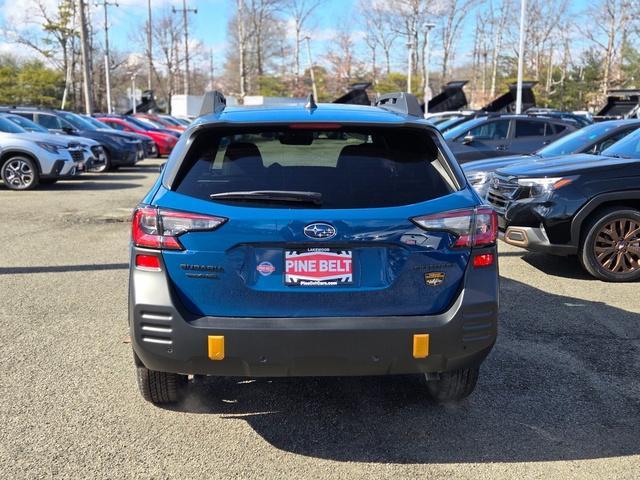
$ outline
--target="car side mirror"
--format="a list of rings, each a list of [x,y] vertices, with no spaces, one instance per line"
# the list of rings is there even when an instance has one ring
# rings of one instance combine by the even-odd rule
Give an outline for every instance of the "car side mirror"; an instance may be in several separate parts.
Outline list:
[[[474,140],[474,136],[472,135],[466,135],[463,139],[462,143],[465,145],[471,144]]]
[[[75,131],[76,130],[70,127],[62,127],[62,131],[67,134],[73,134]]]

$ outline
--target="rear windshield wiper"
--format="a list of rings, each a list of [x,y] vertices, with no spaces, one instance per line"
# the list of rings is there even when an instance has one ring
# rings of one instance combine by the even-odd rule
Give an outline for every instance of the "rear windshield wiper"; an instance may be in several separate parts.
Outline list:
[[[257,190],[259,191],[235,191],[210,194],[210,198],[214,200],[229,200],[252,201],[270,201],[281,202],[304,203],[310,203],[316,205],[322,205],[322,194],[318,192],[302,191]]]

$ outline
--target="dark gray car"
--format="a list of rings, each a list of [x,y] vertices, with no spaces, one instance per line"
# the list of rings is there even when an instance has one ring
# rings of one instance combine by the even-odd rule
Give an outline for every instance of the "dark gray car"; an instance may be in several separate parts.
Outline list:
[[[476,118],[447,131],[443,135],[449,146],[459,163],[504,156],[529,154],[567,134],[577,130],[576,125],[559,119],[555,119],[539,116],[517,115],[489,115]]]

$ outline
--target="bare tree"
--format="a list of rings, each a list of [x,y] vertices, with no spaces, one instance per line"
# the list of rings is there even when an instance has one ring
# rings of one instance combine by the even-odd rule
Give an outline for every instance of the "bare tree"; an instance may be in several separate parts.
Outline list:
[[[156,13],[153,18],[152,23],[153,40],[159,54],[153,63],[163,72],[166,77],[166,82],[163,82],[158,70],[154,71],[163,96],[167,99],[167,102],[170,106],[172,97],[176,92],[178,81],[177,77],[183,59],[180,58],[179,51],[180,42],[183,34],[182,30],[183,26],[181,21],[168,9],[160,14]]]
[[[247,15],[253,30],[253,39],[255,55],[255,66],[258,77],[264,75],[265,69],[265,40],[268,35],[273,29],[274,24],[278,23],[274,13],[282,6],[282,0],[249,0],[246,6],[247,11]]]
[[[506,28],[509,11],[513,11],[511,7],[514,3],[509,0],[501,0],[497,13],[491,4],[491,27],[493,31],[493,46],[491,60],[492,64],[491,69],[491,81],[489,94],[492,99],[496,94],[496,85],[499,60]]]
[[[303,38],[303,32],[311,15],[323,2],[323,0],[285,0],[283,7],[284,12],[289,16],[293,23],[294,31],[294,79],[296,87],[299,83],[300,69],[300,55],[301,45]]]
[[[601,0],[586,11],[587,15],[592,18],[598,18],[599,22],[594,22],[593,28],[586,29],[585,34],[588,39],[599,47],[604,52],[602,68],[601,95],[605,96],[610,87],[612,76],[612,71],[615,67],[616,59],[620,52],[621,45],[629,28],[635,12],[633,0]]]
[[[333,82],[333,91],[337,93],[342,91],[347,88],[353,77],[356,62],[354,52],[354,40],[352,32],[347,24],[343,23],[338,28],[332,43],[331,50],[326,54],[326,58],[331,67]]]
[[[469,11],[481,0],[445,0],[443,10],[444,23],[440,30],[442,46],[442,82],[445,83],[449,75],[450,65],[453,58],[457,41],[459,37],[461,27]]]
[[[26,46],[41,55],[65,73],[65,89],[63,95],[62,107],[65,107],[68,94],[73,88],[74,42],[78,36],[78,31],[76,23],[76,6],[74,0],[60,0],[55,7],[51,9],[51,4],[45,0],[29,0],[25,3],[24,18],[19,20],[15,19],[12,23],[17,27],[5,32],[6,36],[16,43]]]
[[[391,28],[391,24],[389,21],[389,13],[382,2],[374,2],[372,6],[370,0],[360,0],[360,8],[364,13],[365,27],[367,34],[365,38],[370,49],[374,52],[374,45],[380,47],[384,56],[385,66],[385,70],[387,77],[391,72],[391,64],[390,59],[393,46],[398,37],[398,32]]]

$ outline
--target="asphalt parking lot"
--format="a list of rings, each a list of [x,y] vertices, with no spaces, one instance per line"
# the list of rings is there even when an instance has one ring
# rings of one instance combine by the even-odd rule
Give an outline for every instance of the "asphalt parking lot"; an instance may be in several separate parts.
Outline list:
[[[442,407],[428,403],[420,380],[412,377],[248,380],[240,379],[209,379],[193,382],[185,402],[163,410],[143,401],[136,387],[126,323],[128,215],[157,176],[159,161],[147,159],[138,166],[107,174],[92,175],[27,192],[11,192],[0,184],[0,302],[2,380],[0,384],[0,478],[402,478],[594,478],[640,479],[640,284],[605,284],[587,277],[573,259],[544,257],[501,244],[501,332],[495,349],[483,366],[476,393],[458,406]]]

